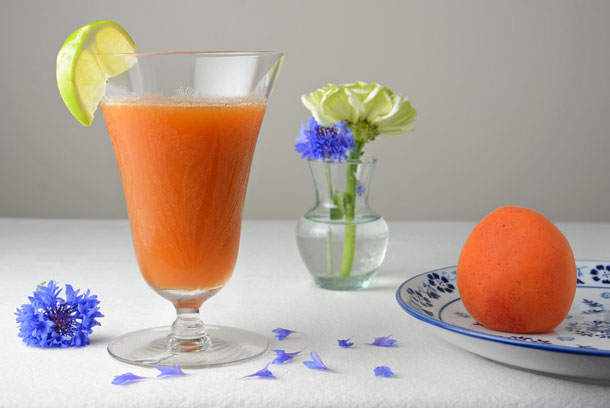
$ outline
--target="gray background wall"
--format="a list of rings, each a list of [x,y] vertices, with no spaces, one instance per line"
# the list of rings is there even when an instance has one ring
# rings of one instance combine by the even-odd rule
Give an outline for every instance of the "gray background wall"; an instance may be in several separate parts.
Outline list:
[[[288,55],[262,128],[252,170],[245,215],[251,218],[298,218],[313,202],[313,189],[306,165],[293,151],[294,139],[308,112],[300,105],[299,96],[329,82],[375,81],[408,95],[419,112],[417,132],[406,136],[378,139],[366,149],[379,158],[372,191],[372,205],[389,219],[477,219],[499,205],[510,204],[531,207],[556,220],[610,221],[610,1],[355,1],[178,1],[174,2],[136,1],[35,1],[3,0],[0,6],[1,103],[0,112],[0,216],[116,218],[126,216],[119,177],[100,113],[90,128],[84,128],[71,117],[61,101],[55,84],[55,56],[64,39],[78,26],[101,19],[113,19],[128,29],[141,51],[182,50],[286,50]]]

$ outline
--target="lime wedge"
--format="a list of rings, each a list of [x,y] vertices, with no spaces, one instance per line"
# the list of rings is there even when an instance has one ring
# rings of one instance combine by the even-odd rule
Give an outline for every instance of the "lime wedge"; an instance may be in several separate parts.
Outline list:
[[[57,56],[56,74],[59,91],[64,102],[72,114],[85,126],[89,126],[93,119],[93,115],[101,99],[105,93],[107,79],[115,76],[127,70],[136,63],[136,57],[132,55],[115,55],[119,53],[133,53],[136,47],[134,42],[129,35],[121,26],[114,22],[105,20],[85,25],[71,34],[61,48]]]

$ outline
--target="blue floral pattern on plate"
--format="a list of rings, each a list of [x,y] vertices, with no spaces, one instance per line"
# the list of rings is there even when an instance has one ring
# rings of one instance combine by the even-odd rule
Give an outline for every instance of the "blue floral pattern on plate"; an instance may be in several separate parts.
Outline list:
[[[401,285],[397,292],[397,300],[406,311],[418,319],[442,328],[471,336],[518,346],[530,347],[571,353],[610,356],[610,281],[610,262],[602,261],[578,261],[577,262],[577,290],[569,316],[553,332],[537,335],[526,335],[500,332],[488,329],[478,323],[469,315],[460,299],[456,282],[456,267],[451,267],[432,271],[413,277]]]
[[[454,273],[450,273],[444,272],[440,276],[438,273],[434,272],[427,274],[428,283],[433,290],[437,290],[441,293],[451,293],[457,288],[449,281],[453,281],[456,279],[454,270]]]
[[[599,264],[594,267],[596,268],[591,268],[590,274],[593,280],[602,284],[610,285],[610,265]]]

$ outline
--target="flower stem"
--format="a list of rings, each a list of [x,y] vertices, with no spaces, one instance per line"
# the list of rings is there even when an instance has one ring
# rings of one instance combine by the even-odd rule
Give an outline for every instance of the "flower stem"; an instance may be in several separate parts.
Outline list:
[[[345,229],[345,237],[340,277],[348,277],[351,273],[353,266],[354,256],[356,241],[356,226],[353,222],[355,218],[355,209],[357,182],[356,175],[358,164],[350,163],[348,165],[346,179],[346,196]],[[354,150],[349,156],[349,160],[358,160],[362,153],[363,142],[356,142]]]
[[[328,223],[327,238],[327,270],[330,275],[334,275],[333,254],[332,247],[333,249],[333,238],[332,225]],[[328,191],[328,197],[331,205],[333,201],[333,192],[331,174],[330,162],[327,160],[325,164],[325,173]]]

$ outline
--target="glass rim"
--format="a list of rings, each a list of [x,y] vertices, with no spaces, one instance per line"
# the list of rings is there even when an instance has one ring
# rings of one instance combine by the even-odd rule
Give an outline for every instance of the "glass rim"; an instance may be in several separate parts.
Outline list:
[[[271,55],[280,56],[285,56],[285,51],[162,51],[160,52],[144,52],[122,53],[102,53],[96,55],[117,56],[160,56],[183,55],[196,55],[212,57],[215,56],[232,56],[236,57],[241,56],[267,56]]]
[[[343,163],[352,164],[367,164],[371,163],[374,164],[377,162],[377,158],[373,156],[369,155],[365,155],[357,159],[342,159],[340,163],[337,159],[333,162],[319,159],[305,159],[310,163],[314,163],[327,164],[325,163],[334,164],[345,164]]]

